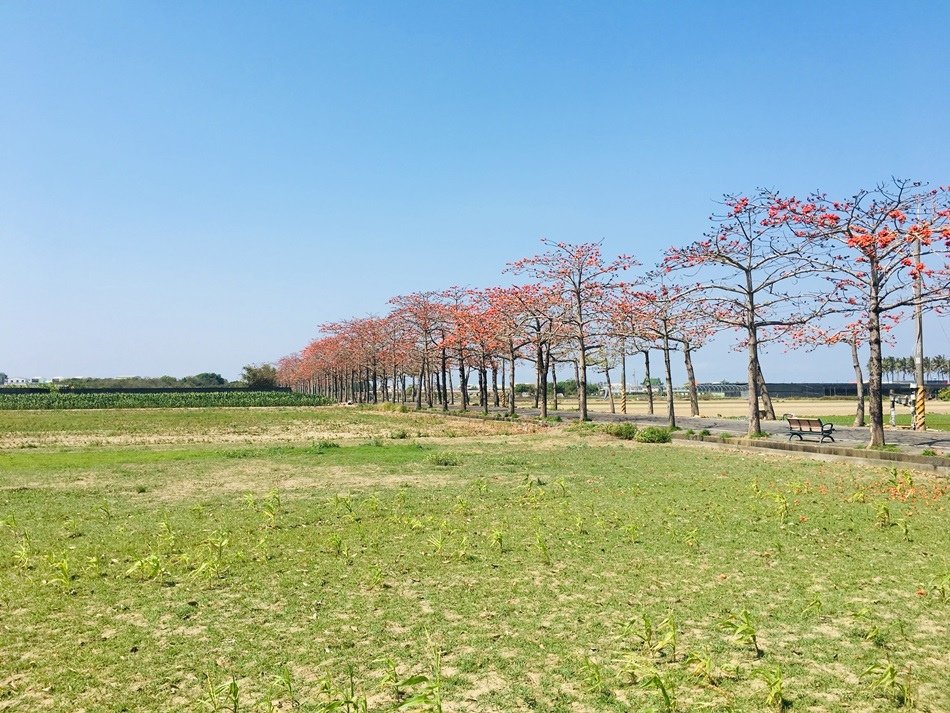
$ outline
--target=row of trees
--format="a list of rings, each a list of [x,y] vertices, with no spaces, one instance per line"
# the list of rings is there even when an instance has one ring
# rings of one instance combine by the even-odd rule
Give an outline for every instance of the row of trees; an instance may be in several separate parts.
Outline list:
[[[914,356],[902,357],[887,356],[883,358],[882,365],[883,372],[893,381],[897,379],[899,374],[902,379],[912,378],[915,372],[916,364]],[[932,357],[924,356],[923,361],[923,371],[927,379],[945,379],[950,378],[950,359],[943,355],[936,355]]]
[[[469,408],[468,380],[476,379],[478,405],[486,412],[491,404],[516,411],[511,391],[517,362],[534,364],[538,408],[547,415],[550,378],[556,407],[557,365],[574,368],[581,418],[588,418],[587,382],[590,369],[603,374],[611,394],[611,370],[620,365],[621,391],[625,392],[626,358],[641,354],[650,380],[650,351],[662,353],[668,418],[674,424],[671,356],[678,352],[686,367],[692,414],[698,414],[698,397],[691,355],[714,334],[725,329],[737,335],[736,348],[746,352],[750,435],[760,431],[762,414],[774,418],[760,363],[760,350],[771,344],[792,348],[849,343],[859,394],[856,420],[864,417],[863,373],[858,349],[867,344],[871,445],[884,444],[881,380],[883,371],[882,342],[916,302],[923,310],[946,309],[950,301],[950,188],[926,189],[918,183],[896,179],[839,201],[817,193],[803,200],[762,189],[749,196],[726,195],[705,236],[686,245],[669,248],[655,267],[635,273],[638,262],[629,254],[606,259],[600,243],[572,244],[543,240],[543,253],[509,263],[505,271],[525,281],[510,286],[411,293],[391,299],[389,314],[321,325],[321,335],[298,353],[279,360],[278,379],[297,388],[351,401],[413,400],[417,408],[449,405],[454,402],[456,373],[461,409]]]

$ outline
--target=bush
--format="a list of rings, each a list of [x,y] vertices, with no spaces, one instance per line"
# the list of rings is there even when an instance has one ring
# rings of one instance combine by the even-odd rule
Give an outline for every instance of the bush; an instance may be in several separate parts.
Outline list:
[[[700,436],[707,436],[711,435],[711,431],[708,429],[702,429],[699,433]]]
[[[637,433],[637,429],[634,424],[625,422],[624,423],[609,424],[606,429],[607,433],[617,438],[625,440],[633,440]]]
[[[950,386],[941,390],[938,394],[938,399],[946,401],[950,401]]]
[[[370,406],[386,412],[396,412],[405,413],[409,411],[407,404],[399,402],[400,403],[394,403],[387,401],[376,404],[371,404]]]
[[[408,431],[404,429],[400,429],[390,433],[390,439],[405,439],[409,437]]]
[[[669,429],[657,427],[647,427],[637,433],[635,437],[635,441],[642,443],[668,443],[672,441]]]
[[[432,457],[431,461],[434,465],[442,467],[451,467],[460,465],[461,462],[458,457],[452,454],[446,454],[437,454]]]

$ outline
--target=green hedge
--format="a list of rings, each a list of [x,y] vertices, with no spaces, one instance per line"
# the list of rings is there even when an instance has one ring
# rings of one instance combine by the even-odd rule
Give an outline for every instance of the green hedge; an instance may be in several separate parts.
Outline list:
[[[950,401],[950,386],[940,391],[938,395],[938,398],[945,401]]]
[[[249,391],[232,391],[228,392],[142,393],[110,393],[90,394],[52,393],[42,394],[0,394],[0,410],[53,409],[155,408],[239,407],[298,406],[318,406],[329,405],[332,401],[324,397],[285,392]]]

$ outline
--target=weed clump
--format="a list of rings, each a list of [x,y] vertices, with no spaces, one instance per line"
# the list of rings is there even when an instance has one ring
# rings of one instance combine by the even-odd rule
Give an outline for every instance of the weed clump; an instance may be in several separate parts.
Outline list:
[[[637,434],[637,427],[631,423],[618,423],[607,425],[606,432],[610,435],[623,440],[633,440]]]
[[[430,460],[431,463],[440,467],[454,467],[460,465],[461,463],[460,459],[455,454],[449,454],[443,453],[441,454],[435,454]]]
[[[635,440],[640,443],[670,443],[672,439],[669,429],[658,427],[648,427],[636,433]]]

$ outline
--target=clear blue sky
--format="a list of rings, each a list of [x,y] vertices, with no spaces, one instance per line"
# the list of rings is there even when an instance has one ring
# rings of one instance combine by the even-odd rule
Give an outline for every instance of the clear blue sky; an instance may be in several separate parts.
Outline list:
[[[718,195],[763,185],[801,194],[817,188],[843,196],[893,175],[950,184],[950,50],[942,33],[950,24],[950,4],[853,2],[757,3],[295,3],[3,2],[0,6],[0,370],[12,376],[174,374],[217,371],[234,378],[244,363],[274,359],[305,344],[321,321],[384,311],[389,296],[421,289],[498,283],[504,263],[537,251],[539,236],[575,242],[605,238],[607,250],[632,253],[651,264],[664,246],[698,238]],[[850,378],[847,353],[830,350],[817,371],[813,358],[772,354],[765,361],[768,380]],[[699,380],[743,377],[742,359],[715,345],[698,358]],[[928,349],[950,354],[950,324],[929,319]]]

